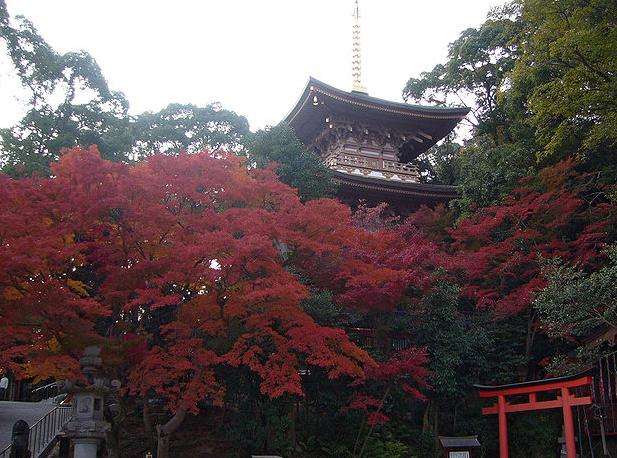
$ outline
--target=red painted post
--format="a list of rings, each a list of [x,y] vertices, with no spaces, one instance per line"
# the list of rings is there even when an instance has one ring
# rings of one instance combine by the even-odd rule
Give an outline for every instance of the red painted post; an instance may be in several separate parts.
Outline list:
[[[500,458],[509,458],[508,435],[507,427],[506,404],[504,395],[498,395],[498,414],[499,432],[499,436]]]
[[[564,428],[567,451],[567,458],[576,458],[576,453],[575,434],[572,413],[570,401],[570,394],[568,388],[562,388],[561,390],[563,407]]]

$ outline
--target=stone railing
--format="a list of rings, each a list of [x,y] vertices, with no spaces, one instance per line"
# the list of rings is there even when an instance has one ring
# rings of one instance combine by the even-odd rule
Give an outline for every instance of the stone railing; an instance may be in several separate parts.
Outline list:
[[[360,171],[368,173],[373,172],[382,172],[384,179],[388,179],[393,175],[397,175],[401,181],[418,181],[419,175],[418,168],[414,165],[406,164],[395,161],[380,159],[382,158],[370,158],[352,154],[339,153],[328,156],[326,160],[326,165],[330,168],[336,170],[350,168],[362,169]]]

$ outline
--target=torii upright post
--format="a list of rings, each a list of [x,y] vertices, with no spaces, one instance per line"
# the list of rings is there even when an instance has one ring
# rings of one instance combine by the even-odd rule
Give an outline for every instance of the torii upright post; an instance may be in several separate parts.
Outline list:
[[[497,398],[497,403],[491,406],[482,408],[483,415],[497,414],[499,425],[500,458],[509,458],[509,452],[507,421],[507,414],[511,413],[561,408],[563,412],[564,430],[568,458],[576,458],[576,449],[574,425],[572,413],[572,406],[588,405],[592,402],[590,396],[578,396],[570,391],[575,388],[591,387],[592,377],[585,375],[577,375],[565,377],[549,379],[498,386],[484,386],[476,385],[480,396],[484,398]],[[508,396],[521,396],[528,395],[527,402],[508,403]],[[542,392],[549,399],[538,401],[537,394]],[[556,399],[550,399],[551,393]]]
[[[507,424],[506,405],[505,396],[498,396],[498,413],[499,435],[500,457],[503,458],[509,458],[509,448]]]
[[[562,404],[564,424],[564,432],[568,456],[568,458],[576,458],[576,454],[575,435],[574,428],[571,405],[571,400],[573,399],[570,395],[569,388],[565,387],[561,389]]]

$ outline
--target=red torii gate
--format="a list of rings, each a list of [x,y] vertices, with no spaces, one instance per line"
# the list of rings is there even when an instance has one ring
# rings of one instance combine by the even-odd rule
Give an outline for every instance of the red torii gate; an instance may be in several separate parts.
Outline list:
[[[507,423],[507,414],[511,413],[559,408],[563,409],[564,429],[568,458],[576,458],[575,434],[571,406],[588,405],[592,403],[591,396],[578,396],[570,391],[573,389],[592,385],[592,376],[578,375],[505,385],[497,386],[489,386],[475,385],[481,398],[497,398],[497,403],[491,406],[482,408],[483,415],[497,414],[499,423],[499,434],[500,458],[509,458]],[[524,396],[528,395],[527,402],[509,403],[507,396]],[[556,395],[556,399],[538,400],[538,392],[551,396],[551,391]]]

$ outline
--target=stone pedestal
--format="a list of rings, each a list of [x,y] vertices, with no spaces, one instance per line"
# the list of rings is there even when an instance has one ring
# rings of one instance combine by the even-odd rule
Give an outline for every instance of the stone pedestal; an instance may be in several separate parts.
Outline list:
[[[97,439],[85,438],[78,438],[74,440],[74,458],[97,458],[98,443],[99,441]]]
[[[58,458],[71,458],[70,455],[70,440],[67,436],[63,436],[59,438],[59,445]]]

